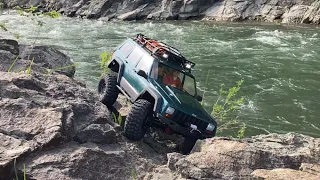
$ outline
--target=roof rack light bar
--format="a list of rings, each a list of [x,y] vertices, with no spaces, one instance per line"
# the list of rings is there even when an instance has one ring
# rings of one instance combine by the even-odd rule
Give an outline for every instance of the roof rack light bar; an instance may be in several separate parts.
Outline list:
[[[179,50],[164,43],[147,37],[144,35],[140,33],[136,35],[135,40],[143,47],[150,51],[151,55],[152,54],[158,55],[167,60],[168,60],[168,54],[166,53],[171,53],[171,54],[179,57],[180,61],[176,60],[176,58],[172,58],[177,63],[181,64],[184,68],[190,69],[194,67],[195,65],[196,64],[188,60],[183,56],[182,55]]]

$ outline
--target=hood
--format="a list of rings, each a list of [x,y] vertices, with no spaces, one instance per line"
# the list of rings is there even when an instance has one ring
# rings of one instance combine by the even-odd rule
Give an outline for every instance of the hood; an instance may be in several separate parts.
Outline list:
[[[160,93],[165,100],[169,103],[169,105],[177,110],[196,117],[196,118],[200,119],[209,123],[215,123],[213,119],[205,110],[199,102],[192,96],[191,96],[185,92],[182,91],[173,87],[164,85],[153,80],[152,84],[153,84]]]

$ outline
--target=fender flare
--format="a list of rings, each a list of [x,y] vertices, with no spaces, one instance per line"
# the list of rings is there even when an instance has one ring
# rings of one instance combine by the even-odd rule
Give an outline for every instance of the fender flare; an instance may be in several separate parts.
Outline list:
[[[153,111],[156,112],[160,112],[161,104],[162,106],[162,100],[163,102],[162,98],[158,92],[157,92],[153,89],[149,87],[144,88],[140,93],[139,96],[135,99],[133,100],[135,101],[142,97],[145,93],[149,93],[154,99],[155,102],[154,103]]]
[[[108,62],[107,66],[108,68],[112,67],[115,63],[118,63],[119,65],[119,69],[117,73],[118,73],[117,82],[118,83],[120,83],[121,78],[123,74],[124,69],[124,65],[123,61],[119,58],[116,57],[114,58],[110,61]]]

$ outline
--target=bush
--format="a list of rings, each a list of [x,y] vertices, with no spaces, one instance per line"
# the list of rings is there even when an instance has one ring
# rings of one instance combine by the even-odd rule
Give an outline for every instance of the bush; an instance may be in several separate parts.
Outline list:
[[[224,84],[221,85],[219,93],[219,96],[217,100],[213,106],[213,111],[212,109],[211,115],[217,120],[219,124],[218,128],[217,133],[220,133],[225,130],[228,129],[239,127],[239,122],[237,118],[234,113],[235,111],[239,110],[239,109],[244,103],[245,98],[242,96],[243,97],[238,97],[238,93],[241,88],[241,84],[245,81],[241,80],[236,82],[236,85],[232,87],[227,90],[224,89]],[[237,135],[238,138],[243,138],[245,133],[246,128],[246,124],[244,123],[243,122]]]

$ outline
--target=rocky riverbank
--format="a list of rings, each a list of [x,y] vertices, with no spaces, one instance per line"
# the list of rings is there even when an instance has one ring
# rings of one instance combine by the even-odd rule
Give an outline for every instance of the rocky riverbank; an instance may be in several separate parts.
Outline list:
[[[83,17],[92,19],[115,20],[113,19],[126,20],[140,20],[144,19],[163,20],[181,20],[194,19],[203,20],[226,21],[237,21],[250,20],[271,22],[294,23],[305,23],[320,24],[320,0],[254,0],[170,0],[164,0],[160,1],[148,0],[136,0],[138,1],[122,0],[118,1],[112,0],[77,0],[69,1],[29,0],[22,1],[18,0],[4,0],[4,7],[11,8],[17,5],[24,6],[34,5],[39,7],[43,10],[57,10],[66,15],[72,17]]]
[[[53,67],[72,64],[69,58],[62,53],[52,48],[44,46],[36,51],[32,47],[30,50],[35,58],[30,75],[22,71],[30,62],[30,58],[20,58],[25,51],[22,47],[29,47],[20,44],[16,41],[3,37],[0,40],[0,142],[0,179],[15,179],[15,173],[22,179],[23,170],[25,165],[27,179],[135,179],[188,179],[254,179],[258,178],[273,179],[320,179],[320,139],[293,133],[261,135],[240,140],[220,137],[198,141],[191,154],[186,156],[180,154],[176,152],[181,139],[179,136],[170,136],[156,130],[150,130],[143,140],[139,142],[132,142],[123,137],[121,127],[114,123],[110,110],[98,101],[97,93],[88,89],[85,84],[71,77],[72,72],[49,71],[53,74],[46,73]],[[130,106],[120,97],[114,107],[125,116]],[[20,53],[19,57],[11,72],[6,72],[9,65]],[[13,166],[16,158],[16,167]],[[49,48],[51,53],[47,53]]]

